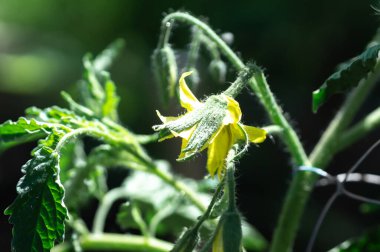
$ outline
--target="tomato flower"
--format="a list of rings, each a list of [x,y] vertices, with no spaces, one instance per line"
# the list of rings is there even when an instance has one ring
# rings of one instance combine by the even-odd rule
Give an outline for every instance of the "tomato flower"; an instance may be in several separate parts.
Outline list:
[[[185,160],[208,148],[207,169],[212,177],[217,173],[220,179],[225,169],[225,160],[230,149],[234,144],[243,141],[247,142],[248,140],[253,143],[262,143],[266,138],[266,131],[259,128],[244,125],[240,122],[242,114],[238,102],[225,94],[215,95],[208,97],[205,102],[200,102],[193,94],[186,84],[185,79],[192,72],[184,72],[180,78],[179,83],[179,95],[181,106],[187,110],[186,114],[176,117],[167,117],[163,116],[157,111],[159,117],[163,124],[152,127],[156,131],[161,131],[161,137],[159,141],[174,137],[182,137],[182,142],[181,151],[178,160]]]

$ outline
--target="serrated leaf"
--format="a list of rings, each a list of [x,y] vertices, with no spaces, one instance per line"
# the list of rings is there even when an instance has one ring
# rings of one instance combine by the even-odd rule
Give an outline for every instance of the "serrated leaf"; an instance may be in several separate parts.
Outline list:
[[[93,112],[94,115],[98,117],[107,117],[115,121],[117,120],[117,107],[119,100],[118,96],[116,94],[116,88],[114,84],[110,79],[109,74],[105,70],[109,68],[124,46],[124,42],[121,40],[117,40],[108,47],[93,60],[92,60],[90,55],[85,56],[83,62],[85,68],[83,80],[80,83],[80,92],[83,103],[83,105]]]
[[[340,70],[330,76],[324,83],[321,87],[313,92],[313,112],[317,112],[318,108],[332,95],[336,93],[340,93],[345,92],[358,85],[360,80],[366,78],[369,73],[374,70],[377,61],[378,55],[380,49],[380,45],[376,45],[367,49],[361,54],[342,66]]]
[[[18,121],[15,122],[11,121],[7,121],[0,125],[0,153],[5,150],[19,144],[25,143],[31,141],[44,137],[46,133],[43,128],[48,128],[48,126],[35,120],[29,120],[25,118],[21,117]]]
[[[18,196],[12,204],[5,210],[5,214],[10,216],[9,221],[14,225],[13,230],[12,251],[20,252],[29,251],[50,251],[54,244],[62,240],[64,235],[64,221],[67,217],[67,211],[63,202],[64,190],[59,178],[59,155],[54,149],[64,132],[55,131],[44,140],[40,141],[39,145],[33,152],[33,158],[22,167],[22,171],[25,175],[19,180],[17,187]]]
[[[377,227],[377,228],[370,231],[366,233],[360,237],[354,239],[348,240],[344,242],[338,246],[328,251],[331,252],[357,252],[361,251],[370,252],[376,252],[380,251],[380,227]]]

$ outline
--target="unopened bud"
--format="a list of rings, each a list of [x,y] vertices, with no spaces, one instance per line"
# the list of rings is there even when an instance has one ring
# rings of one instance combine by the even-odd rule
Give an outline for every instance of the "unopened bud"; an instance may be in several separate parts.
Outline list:
[[[162,48],[156,49],[152,56],[154,75],[157,83],[158,83],[162,93],[164,102],[167,103],[170,98],[174,97],[176,88],[177,76],[177,65],[175,55],[173,50],[168,44]]]
[[[215,81],[220,83],[224,83],[226,78],[227,68],[226,64],[221,60],[219,59],[215,59],[211,61],[209,65],[209,71],[212,77]]]
[[[226,211],[221,217],[218,224],[213,240],[212,249],[213,252],[240,252],[242,247],[242,236],[241,219],[239,213],[236,211]]]
[[[189,87],[193,90],[196,90],[200,81],[199,74],[197,70],[198,69],[192,68],[189,71],[193,73],[187,78],[187,83]]]
[[[181,236],[177,242],[174,247],[170,252],[192,252],[197,244],[199,240],[198,230],[198,226],[197,228],[192,228],[185,231]]]

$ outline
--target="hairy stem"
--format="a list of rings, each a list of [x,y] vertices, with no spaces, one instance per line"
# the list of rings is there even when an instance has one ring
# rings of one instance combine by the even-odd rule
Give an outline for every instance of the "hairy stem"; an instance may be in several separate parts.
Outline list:
[[[291,154],[295,162],[295,164],[299,166],[304,165],[310,165],[309,161],[302,145],[297,135],[292,127],[285,117],[282,109],[277,103],[275,98],[271,91],[264,75],[265,74],[261,72],[257,72],[251,80],[249,84],[253,90],[257,93],[258,97],[265,108],[271,119],[274,124],[280,126],[283,130],[282,134],[282,138],[286,145],[288,150]]]
[[[274,124],[279,126],[283,129],[282,138],[297,166],[305,165],[308,166],[312,165],[316,167],[323,168],[329,163],[338,149],[336,145],[336,138],[351,122],[354,116],[380,75],[379,67],[378,65],[373,74],[370,74],[366,81],[354,90],[334,119],[311,154],[308,158],[300,141],[294,130],[285,117],[281,108],[277,103],[271,91],[264,75],[262,71],[257,71],[248,83],[252,89],[256,94],[268,113],[270,118]],[[292,247],[304,208],[311,191],[317,175],[310,172],[298,172],[295,176],[291,184],[286,197],[275,232],[272,244],[271,251],[290,251]],[[175,12],[165,17],[163,23],[174,21],[180,21],[197,27],[217,45],[222,53],[238,71],[245,70],[246,66],[240,59],[216,33],[205,23],[187,13]],[[236,96],[242,89],[243,82],[236,82],[227,89],[232,96]]]
[[[283,117],[283,112],[273,96],[266,81],[264,74],[260,71],[258,71],[254,78],[251,79],[249,84],[257,94],[261,102],[267,111],[273,123],[274,123],[284,129],[283,136],[284,141],[292,155],[298,165],[308,165],[309,163],[306,154],[298,137],[284,116]],[[223,54],[238,71],[245,70],[246,66],[242,61],[220,37],[205,23],[189,14],[181,12],[174,12],[165,17],[162,22],[163,24],[171,21],[180,21],[197,27],[217,45]],[[240,93],[242,85],[247,85],[243,82],[235,82],[237,86],[236,88]],[[235,92],[231,91],[230,92],[232,96],[236,96]],[[260,88],[256,86],[260,84]]]
[[[338,152],[339,151],[349,146],[350,146],[357,141],[367,135],[374,130],[380,127],[380,107],[373,111],[369,114],[363,119],[351,128],[342,134],[338,140],[339,143],[337,147]]]
[[[291,249],[296,233],[298,229],[301,216],[312,185],[313,180],[308,179],[313,175],[306,173],[301,173],[295,178],[287,195],[286,200],[275,235],[273,243],[272,251],[287,251]],[[282,138],[293,158],[297,166],[306,165],[310,165],[308,158],[298,137],[291,125],[284,116],[281,108],[277,103],[271,91],[264,75],[262,71],[256,71],[253,78],[250,79],[249,84],[258,97],[268,113],[271,120],[274,124],[280,126],[283,130]],[[219,48],[224,55],[239,72],[243,70],[247,67],[234,52],[230,48],[208,25],[196,18],[186,13],[176,12],[165,17],[163,23],[173,20],[180,21],[196,26],[204,32]],[[236,82],[236,87],[232,86],[228,89],[232,96],[238,95],[234,91],[240,92],[242,89],[241,85],[247,85],[243,82]]]
[[[350,94],[341,108],[333,119],[310,155],[310,160],[313,166],[320,168],[325,168],[339,148],[337,139],[339,139],[339,135],[347,128],[352,121],[354,117],[370,92],[378,80],[380,76],[380,63],[376,68],[374,72],[364,81]]]
[[[122,199],[127,198],[125,190],[123,187],[119,187],[111,190],[106,193],[100,203],[95,214],[94,220],[93,223],[92,232],[95,234],[99,234],[103,233],[106,220],[108,213],[112,206],[114,202],[120,199]]]
[[[126,235],[107,233],[102,234],[91,234],[82,236],[79,240],[79,244],[84,251],[134,251],[166,252],[173,248],[173,244],[165,241],[154,238],[149,238],[141,236],[133,235]],[[71,245],[67,243],[63,243],[50,250],[53,252],[67,252],[72,251]]]
[[[175,179],[171,174],[164,171],[154,166],[152,169],[148,169],[149,172],[151,172],[156,175],[160,178],[165,182],[170,185],[174,188],[181,193],[183,193],[197,208],[203,212],[205,212],[207,208],[204,204],[199,198],[196,192],[193,191],[193,190],[183,183]]]
[[[350,124],[361,105],[378,79],[380,74],[379,67],[373,74],[372,74],[352,92],[328,127],[318,143],[310,155],[310,161],[314,167],[325,168],[332,159],[338,148],[336,139],[339,139],[339,134]],[[304,208],[313,186],[317,177],[316,175],[309,172],[298,172],[292,182],[287,194],[287,196],[281,212],[279,223],[276,229],[271,249],[272,252],[277,251],[290,251]]]

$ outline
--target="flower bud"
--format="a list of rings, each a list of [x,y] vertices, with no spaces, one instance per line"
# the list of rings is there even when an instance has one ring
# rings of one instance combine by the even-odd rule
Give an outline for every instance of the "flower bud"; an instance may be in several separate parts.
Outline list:
[[[209,65],[209,71],[211,75],[215,82],[224,83],[226,78],[227,67],[225,63],[221,60],[219,59],[215,59],[211,61]]]
[[[188,83],[187,83],[191,89],[196,90],[199,85],[200,79],[198,71],[196,68],[192,68],[188,71],[192,72],[192,73],[187,80],[188,80]]]
[[[156,49],[153,54],[152,57],[153,66],[154,74],[156,81],[159,85],[160,88],[163,95],[163,100],[166,104],[175,94],[177,78],[177,65],[175,55],[173,50],[168,44],[162,48]]]
[[[192,228],[185,231],[181,236],[177,242],[174,247],[170,252],[192,252],[197,244],[199,240],[198,227],[196,228]]]
[[[242,247],[242,232],[240,214],[235,210],[227,211],[222,215],[220,219],[213,239],[212,250],[214,252],[240,252]]]

